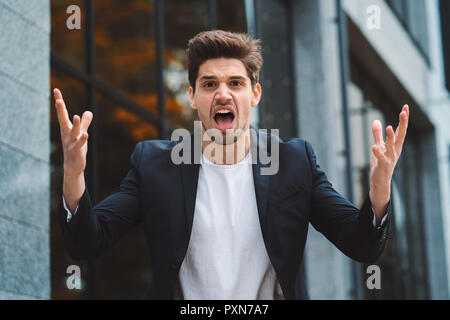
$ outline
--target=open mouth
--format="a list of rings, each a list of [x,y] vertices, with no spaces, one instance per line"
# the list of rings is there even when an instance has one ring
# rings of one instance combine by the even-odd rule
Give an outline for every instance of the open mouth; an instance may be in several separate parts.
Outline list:
[[[235,116],[232,110],[232,108],[228,106],[223,106],[225,107],[219,106],[215,111],[214,118],[215,124],[217,129],[222,130],[230,129],[233,127]]]

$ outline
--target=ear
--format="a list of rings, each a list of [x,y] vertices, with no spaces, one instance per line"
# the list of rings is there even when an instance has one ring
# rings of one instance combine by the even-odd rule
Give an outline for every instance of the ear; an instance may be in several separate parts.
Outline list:
[[[262,90],[261,86],[258,82],[255,86],[255,87],[252,92],[251,106],[254,107],[258,104],[261,98]]]
[[[193,109],[197,109],[194,98],[194,91],[192,87],[189,87],[189,94],[190,100],[190,104],[192,108]]]

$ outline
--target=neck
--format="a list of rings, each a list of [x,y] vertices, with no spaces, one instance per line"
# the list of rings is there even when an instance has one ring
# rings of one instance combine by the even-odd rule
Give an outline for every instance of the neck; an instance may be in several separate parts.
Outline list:
[[[248,128],[240,135],[234,143],[226,144],[219,144],[211,140],[211,139],[205,131],[202,125],[202,152],[205,157],[212,162],[216,164],[223,165],[228,165],[235,164],[245,159],[249,151],[250,147],[250,137]],[[224,141],[226,136],[223,136]]]

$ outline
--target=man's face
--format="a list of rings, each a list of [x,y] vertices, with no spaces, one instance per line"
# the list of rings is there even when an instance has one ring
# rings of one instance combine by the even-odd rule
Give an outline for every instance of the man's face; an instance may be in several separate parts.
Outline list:
[[[205,61],[200,67],[196,81],[196,87],[195,94],[192,87],[189,88],[190,101],[193,109],[197,109],[199,118],[201,120],[205,130],[216,128],[221,131],[223,135],[233,134],[240,129],[244,132],[249,129],[250,119],[250,109],[258,104],[261,94],[261,88],[258,83],[252,90],[251,82],[244,65],[240,60],[227,58],[218,58]]]

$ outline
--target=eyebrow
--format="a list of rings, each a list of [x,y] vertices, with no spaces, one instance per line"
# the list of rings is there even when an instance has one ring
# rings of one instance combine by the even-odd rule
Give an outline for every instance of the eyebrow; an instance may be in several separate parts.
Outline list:
[[[217,77],[212,75],[207,75],[200,77],[199,81],[206,80],[213,80],[217,79]],[[238,80],[245,80],[246,78],[240,75],[233,75],[235,76],[230,76],[229,79]]]

